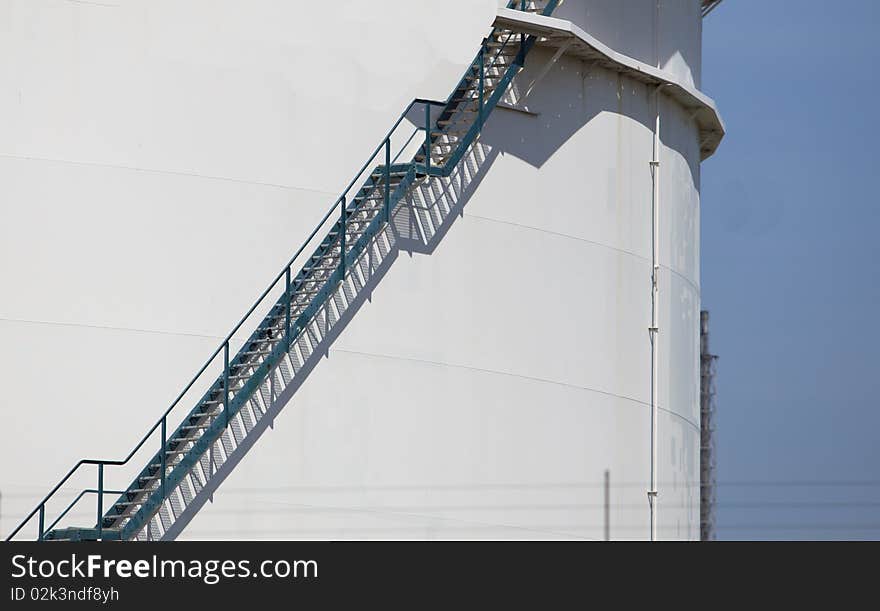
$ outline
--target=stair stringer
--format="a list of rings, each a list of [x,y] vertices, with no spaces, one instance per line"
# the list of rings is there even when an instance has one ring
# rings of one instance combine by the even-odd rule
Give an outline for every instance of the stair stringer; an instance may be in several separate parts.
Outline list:
[[[140,540],[175,540],[203,507],[289,403],[322,358],[329,356],[332,345],[364,304],[372,299],[372,294],[401,253],[432,254],[457,218],[463,216],[464,207],[496,158],[497,152],[477,141],[468,148],[462,159],[448,176],[435,176],[414,187],[392,212],[391,220],[370,242],[356,262],[350,267],[344,281],[327,298],[308,325],[308,329],[271,371],[268,377],[232,421],[224,434],[236,445],[231,452],[220,451],[215,470],[210,474],[197,464],[170,493],[168,506],[173,519],[168,527],[154,514],[132,538]],[[254,423],[238,443],[229,432],[247,408],[254,417]],[[192,477],[197,477],[200,484],[198,491],[190,484]],[[183,506],[181,511],[174,511],[174,505]],[[318,341],[303,340],[313,335]]]
[[[432,252],[452,223],[476,185],[495,156],[476,144],[485,122],[518,73],[536,37],[519,35],[519,49],[511,47],[506,57],[501,53],[515,33],[495,29],[446,103],[448,119],[459,113],[457,120],[438,121],[420,155],[408,164],[391,164],[382,178],[382,165],[376,168],[353,200],[342,199],[341,217],[308,261],[321,263],[316,267],[305,265],[287,291],[287,301],[280,299],[199,402],[165,443],[165,417],[161,418],[163,446],[93,528],[66,528],[51,530],[72,506],[58,517],[44,537],[43,526],[45,503],[82,464],[99,464],[99,489],[103,465],[124,465],[159,425],[158,421],[124,461],[81,460],[6,539],[10,539],[40,511],[40,540],[110,540],[164,537],[180,519],[193,514],[223,481],[209,485],[226,463],[234,467],[239,446],[243,457],[250,445],[245,443],[252,432],[266,430],[258,427],[277,400],[315,354],[329,354],[331,319],[336,326],[373,278],[361,269],[364,254],[396,253],[394,236],[410,251]],[[390,181],[395,186],[385,200],[386,214],[379,214],[378,199],[372,196],[381,183]],[[293,304],[297,319],[287,318],[286,335],[283,327],[285,307],[289,310]],[[542,14],[551,14],[558,0],[548,0]],[[526,2],[521,10],[542,11],[538,3]],[[489,44],[502,47],[490,55],[483,55]],[[417,177],[427,178],[420,188],[411,189]],[[394,232],[402,224],[406,227],[405,239]],[[482,111],[476,117],[470,105],[478,102]],[[482,98],[484,66],[487,99]],[[325,331],[321,333],[320,314],[324,313]],[[430,163],[434,156],[441,157],[439,165]],[[401,211],[409,211],[404,223]],[[478,72],[480,87],[475,87]]]

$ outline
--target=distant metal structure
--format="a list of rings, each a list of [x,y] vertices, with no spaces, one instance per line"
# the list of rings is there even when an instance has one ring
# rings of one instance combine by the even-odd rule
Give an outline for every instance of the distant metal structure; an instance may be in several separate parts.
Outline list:
[[[701,8],[702,14],[704,18],[720,4],[723,0],[703,0]]]
[[[715,365],[718,356],[710,353],[709,342],[709,312],[704,310],[700,314],[700,407],[701,427],[700,464],[700,541],[710,541],[715,539],[715,475],[714,418],[716,406]]]

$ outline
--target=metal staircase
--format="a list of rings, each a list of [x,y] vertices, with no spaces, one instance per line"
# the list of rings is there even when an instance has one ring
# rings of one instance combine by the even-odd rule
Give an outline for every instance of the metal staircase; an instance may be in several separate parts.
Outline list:
[[[232,469],[240,454],[247,451],[247,436],[269,418],[277,377],[288,382],[316,348],[321,335],[318,312],[342,312],[339,300],[345,300],[344,282],[359,282],[360,266],[371,245],[391,221],[395,210],[415,186],[450,174],[476,140],[485,121],[523,65],[536,39],[510,30],[494,28],[448,99],[441,102],[417,99],[411,103],[311,235],[162,416],[123,460],[112,461],[88,459],[79,461],[7,538],[14,539],[28,523],[35,521],[38,540],[144,540],[173,539],[219,484],[213,480],[224,467]],[[47,527],[47,505],[77,471],[93,465],[97,471],[97,487],[83,490]],[[152,438],[160,447],[124,491],[108,490],[104,487],[105,468],[127,465]],[[97,521],[94,527],[58,527],[73,507],[85,496],[95,496]],[[167,429],[170,414],[200,382],[208,388],[174,431]],[[550,15],[560,0],[532,1],[512,0],[507,8]],[[392,159],[392,139],[405,118],[418,117],[417,127]],[[261,306],[269,310],[235,354],[236,335]],[[114,503],[104,506],[106,494],[119,495]],[[396,163],[405,153],[414,155],[409,163]],[[309,255],[308,246],[321,239]],[[352,193],[360,178],[362,186]]]

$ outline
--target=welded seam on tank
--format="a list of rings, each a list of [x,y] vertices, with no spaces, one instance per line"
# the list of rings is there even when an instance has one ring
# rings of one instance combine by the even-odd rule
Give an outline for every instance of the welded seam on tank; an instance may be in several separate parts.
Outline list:
[[[410,362],[454,369],[459,369],[476,372],[516,378],[540,383],[549,384],[590,392],[627,401],[641,405],[645,407],[650,407],[650,402],[639,400],[635,398],[599,389],[577,385],[572,383],[510,372],[473,366],[412,357],[374,353],[340,348],[334,348],[329,351],[354,355]],[[681,414],[659,406],[658,410],[676,417],[690,425],[699,433],[699,425]]]
[[[336,197],[338,193],[313,188],[301,187],[253,180],[228,177],[177,170],[168,170],[130,166],[98,162],[61,159],[21,155],[6,153],[0,153],[0,158],[82,166],[111,169],[135,172],[194,178],[213,181],[218,181],[292,191],[303,191]]]
[[[447,483],[426,485],[412,484],[353,484],[349,485],[333,484],[320,485],[316,484],[284,485],[264,487],[241,487],[223,488],[228,493],[251,494],[273,494],[281,492],[308,492],[331,493],[364,492],[377,490],[388,491],[406,491],[430,489],[436,491],[491,490],[523,490],[585,488],[599,488],[604,486],[604,482],[568,481],[551,482],[533,481],[531,482],[483,482],[452,484]],[[615,483],[615,487],[625,487],[639,489],[644,486],[644,481],[624,481]],[[664,485],[695,488],[700,485],[700,481],[686,482],[668,481]]]
[[[108,331],[118,331],[130,333],[183,337],[201,339],[225,340],[225,336],[193,333],[193,332],[172,331],[157,329],[148,329],[129,327],[93,324],[91,323],[68,322],[11,318],[7,317],[0,317],[0,322],[5,322],[19,324],[23,324],[56,326]],[[233,336],[232,339],[237,340],[243,340],[247,339],[247,335],[243,334],[239,336]]]
[[[63,0],[68,3],[89,6],[93,6],[105,8],[120,8],[120,4],[113,4],[105,3],[89,0]]]
[[[470,218],[512,226],[561,237],[605,248],[623,254],[631,256],[650,265],[651,259],[640,255],[634,252],[608,244],[585,238],[552,230],[514,222],[478,215],[468,213],[463,216],[464,219]],[[681,272],[674,268],[660,264],[661,269],[665,269],[687,283],[699,294],[700,292],[700,287]]]
[[[287,508],[311,508],[320,512],[335,512],[372,514],[379,517],[405,518],[424,519],[436,519],[471,526],[487,527],[493,529],[506,529],[519,530],[563,536],[572,536],[592,540],[588,538],[568,532],[553,530],[538,526],[538,527],[515,525],[498,522],[490,522],[451,517],[447,515],[443,515],[413,511],[406,507],[397,508],[393,506],[389,507],[355,505],[351,506],[333,505],[318,505],[299,503],[288,503],[263,499],[263,503],[272,504]],[[456,511],[456,507],[448,507],[440,506],[435,509]]]
[[[305,535],[313,536],[320,540],[328,538],[340,541],[361,541],[364,537],[363,533],[369,533],[376,534],[394,532],[399,533],[423,533],[431,530],[431,526],[390,526],[388,527],[346,528],[332,527],[289,530],[270,529],[250,530],[245,531],[251,540],[255,537],[266,537],[258,540],[277,540],[277,536],[291,536],[297,539],[301,538]],[[556,531],[539,527],[519,527],[507,525],[494,525],[486,522],[482,527],[493,531],[502,530],[515,530],[526,531],[546,535],[551,534],[568,539],[592,541],[599,540],[568,532]],[[201,536],[209,539],[238,532],[232,529],[215,529],[193,530],[193,537],[186,540],[199,540]],[[483,523],[477,522],[473,523],[465,522],[465,525],[444,529],[464,531],[472,529],[476,530]],[[587,525],[573,525],[572,529],[585,529]],[[437,519],[437,516],[424,516],[431,519]],[[423,535],[415,539],[426,537]]]

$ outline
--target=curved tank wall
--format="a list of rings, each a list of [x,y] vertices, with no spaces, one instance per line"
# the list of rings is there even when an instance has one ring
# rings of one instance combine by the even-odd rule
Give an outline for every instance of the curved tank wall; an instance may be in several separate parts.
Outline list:
[[[105,3],[1,0],[0,109],[2,113],[0,263],[0,365],[4,390],[0,477],[4,536],[78,458],[124,456],[172,399],[312,228],[412,97],[445,98],[491,26],[497,3],[492,0],[371,4],[298,5],[270,0],[249,3],[112,0]],[[612,539],[648,537],[647,491],[650,459],[651,175],[654,99],[646,84],[564,55],[529,96],[528,112],[499,108],[493,113],[473,154],[444,192],[415,196],[397,216],[398,252],[365,300],[286,407],[181,536],[185,538],[550,538],[603,538],[603,474],[610,473]],[[692,116],[662,95],[662,154],[659,532],[661,538],[698,538],[699,141]],[[620,52],[655,65],[644,32],[658,31],[661,68],[699,83],[699,0],[656,18],[654,1],[632,2],[623,13],[608,2],[568,0],[558,12]],[[534,49],[515,86],[530,82],[553,53]],[[70,515],[78,526],[94,523],[92,505]],[[108,476],[110,486],[125,486],[131,472]]]
[[[658,67],[678,77],[682,82],[700,87],[702,31],[701,2],[691,0],[581,0],[576,2],[563,2],[552,16],[569,20],[617,51],[649,65]]]

